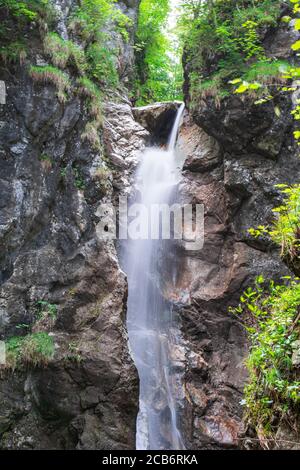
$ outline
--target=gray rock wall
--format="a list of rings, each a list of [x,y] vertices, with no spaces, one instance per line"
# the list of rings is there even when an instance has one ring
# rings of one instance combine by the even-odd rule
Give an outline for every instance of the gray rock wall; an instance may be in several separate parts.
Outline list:
[[[186,156],[184,176],[181,186],[182,203],[200,203],[205,205],[205,246],[200,252],[185,252],[179,246],[178,253],[181,274],[177,282],[177,296],[180,301],[187,298],[186,305],[181,309],[182,327],[187,346],[186,399],[184,427],[188,447],[195,449],[237,448],[243,445],[246,430],[242,420],[243,408],[240,403],[247,376],[243,361],[247,355],[247,342],[245,333],[239,323],[228,311],[228,307],[236,305],[243,290],[252,283],[257,275],[263,274],[266,279],[278,280],[289,272],[279,256],[278,249],[265,240],[259,242],[247,233],[248,228],[268,224],[273,218],[272,208],[280,204],[281,198],[279,191],[273,186],[279,183],[291,184],[299,181],[300,171],[298,152],[293,142],[292,97],[282,92],[274,94],[274,100],[261,106],[255,106],[250,98],[233,96],[223,100],[220,105],[216,105],[213,99],[200,100],[184,123],[180,134],[179,147]],[[265,33],[265,48],[271,57],[291,58],[290,46],[296,38],[293,29],[282,25]],[[188,82],[186,82],[186,98],[189,103]],[[280,116],[275,111],[275,105],[280,111]]]
[[[0,64],[0,79],[6,83],[6,104],[0,106],[0,205],[0,339],[26,334],[30,325],[34,331],[46,330],[54,339],[55,354],[47,367],[21,367],[13,372],[2,367],[0,374],[0,447],[6,449],[132,449],[135,445],[135,425],[138,403],[138,382],[136,370],[129,355],[125,328],[127,285],[124,273],[121,271],[113,242],[103,241],[97,231],[100,203],[114,201],[120,189],[126,187],[138,151],[143,145],[149,134],[135,122],[128,101],[122,96],[117,97],[119,104],[106,103],[104,127],[100,132],[103,149],[95,152],[81,136],[88,118],[83,101],[73,93],[64,105],[59,102],[53,86],[34,83],[27,73],[29,63],[44,60],[40,42],[34,36],[27,63],[21,65]],[[37,302],[42,300],[57,306],[57,318],[49,325],[37,325]],[[60,2],[61,14],[57,30],[63,29],[72,2]],[[122,56],[124,67],[132,67],[133,52],[130,44],[126,46],[129,57]],[[130,2],[130,15],[136,19],[138,1]]]

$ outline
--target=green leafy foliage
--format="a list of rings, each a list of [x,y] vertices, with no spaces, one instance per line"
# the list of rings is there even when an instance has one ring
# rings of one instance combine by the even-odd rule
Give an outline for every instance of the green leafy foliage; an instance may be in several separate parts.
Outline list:
[[[118,51],[111,47],[110,38],[106,31],[108,24],[126,39],[128,35],[127,30],[131,25],[131,21],[117,6],[115,0],[82,0],[73,13],[69,23],[69,31],[74,40],[65,40],[56,33],[51,32],[46,34],[44,40],[44,48],[46,53],[50,58],[53,65],[44,67],[30,67],[30,73],[33,79],[37,81],[51,82],[58,88],[57,96],[61,102],[65,102],[71,91],[79,93],[85,100],[86,109],[90,118],[82,135],[83,140],[87,140],[95,150],[99,151],[101,147],[99,132],[103,119],[102,101],[106,91],[116,88],[119,83],[117,60]],[[70,81],[69,76],[65,71],[67,67],[70,75],[75,71],[81,76],[75,83]],[[80,189],[84,189],[84,184],[80,177],[75,175],[75,184]],[[78,38],[82,46],[77,45]],[[99,87],[104,91],[101,93]]]
[[[103,41],[106,36],[104,32],[105,26],[109,23],[114,23],[118,32],[126,39],[128,38],[127,28],[131,26],[131,20],[116,7],[117,0],[82,0],[72,16],[69,27],[83,38],[89,42],[98,41]]]
[[[114,88],[119,84],[119,79],[116,62],[116,57],[115,53],[99,43],[93,43],[87,48],[86,55],[88,63],[88,72],[90,77],[94,79],[101,84],[109,88]]]
[[[73,171],[75,182],[75,186],[80,190],[84,190],[85,188],[85,183],[82,175],[79,169],[75,166],[73,167]]]
[[[23,64],[27,55],[25,43],[21,41],[14,41],[5,46],[0,46],[0,56],[2,60],[5,64],[14,63],[18,63]]]
[[[230,311],[237,314],[246,327],[251,344],[249,356],[246,363],[249,373],[249,382],[245,388],[245,416],[247,420],[255,429],[263,446],[268,447],[268,440],[276,431],[279,425],[284,422],[288,426],[295,426],[296,417],[300,410],[300,378],[299,374],[300,334],[300,287],[299,278],[294,279],[285,275],[285,284],[276,285],[272,280],[268,286],[264,285],[264,280],[261,275],[256,281],[255,290],[250,287],[241,295],[240,305]],[[273,209],[275,218],[272,224],[268,227],[261,225],[254,229],[249,229],[249,233],[255,237],[270,237],[272,241],[281,247],[281,255],[295,272],[299,271],[300,211],[300,185],[289,186],[285,184],[278,184],[277,188],[281,191],[284,197],[281,205]]]
[[[258,105],[262,104],[273,99],[273,96],[270,94],[269,89],[270,85],[273,86],[275,91],[290,92],[297,90],[295,86],[283,86],[281,85],[287,81],[292,82],[300,79],[300,68],[281,61],[274,61],[264,59],[261,63],[255,64],[253,70],[249,70],[245,75],[243,80],[239,79],[228,82],[234,85],[240,82],[239,86],[235,89],[235,93],[248,93],[255,89],[259,90],[260,97],[254,103]],[[296,104],[291,114],[294,116],[295,121],[300,120],[300,100],[296,98]],[[297,0],[289,0],[293,5],[293,11],[296,15],[300,13],[300,2]],[[292,44],[291,49],[296,52],[300,49],[300,41],[298,40]],[[300,18],[294,18],[294,29],[299,32],[300,26]],[[300,146],[300,132],[298,129],[294,131],[294,137]],[[288,16],[283,16],[280,20],[286,23],[290,22],[292,18]],[[278,117],[281,116],[275,106],[275,112]],[[259,80],[259,82],[249,82],[249,80],[254,80],[252,79]]]
[[[281,256],[292,262],[294,259],[298,259],[300,254],[300,185],[296,184],[291,186],[284,184],[280,184],[276,186],[284,196],[283,201],[281,205],[273,209],[275,219],[270,227],[260,226],[255,229],[252,228],[247,231],[253,236],[258,237],[268,235],[272,241],[279,245],[281,248]]]
[[[4,8],[8,10],[12,15],[19,19],[30,21],[37,19],[39,13],[45,10],[49,5],[49,0],[31,0],[27,1],[7,0],[0,0],[0,8]]]
[[[53,7],[50,0],[29,0],[25,1],[9,0],[0,0],[0,10],[2,22],[0,26],[0,57],[5,64],[19,62],[23,64],[27,54],[27,36],[24,35],[24,29],[30,27],[34,27],[42,24],[42,22],[51,24],[54,19]]]
[[[192,0],[182,1],[183,12],[180,23],[181,34],[185,47],[185,53],[188,64],[192,104],[204,98],[211,97],[219,99],[230,94],[229,81],[247,74],[253,72],[256,63],[268,63],[261,39],[265,26],[275,26],[280,16],[281,0],[223,0],[203,2],[196,2]],[[263,74],[263,67],[259,72]],[[242,84],[242,91],[246,84]],[[246,77],[242,80],[247,82]]]
[[[14,370],[15,369],[22,366],[46,366],[52,358],[54,354],[54,343],[53,338],[44,332],[39,332],[37,333],[32,333],[25,336],[15,336],[10,338],[5,342],[6,346],[6,361],[7,359],[6,367]]]
[[[37,318],[40,319],[47,317],[49,317],[53,320],[57,318],[58,310],[58,308],[56,304],[52,304],[47,301],[44,301],[41,300],[37,301]]]
[[[293,359],[300,335],[300,318],[299,314],[300,302],[300,284],[298,279],[286,278],[286,284],[276,285],[272,280],[268,286],[264,286],[264,277],[258,276],[254,290],[250,287],[241,295],[239,307],[230,310],[241,319],[247,331],[250,342],[250,353],[246,362],[249,373],[249,382],[245,388],[245,416],[249,424],[254,427],[263,445],[265,445],[265,439],[271,436],[276,430],[279,424],[285,421],[291,425],[295,415],[300,410],[300,382],[296,364]]]
[[[155,101],[182,100],[182,66],[177,60],[176,54],[181,52],[172,50],[172,45],[169,39],[166,29],[167,20],[169,12],[169,0],[142,0],[140,5],[138,29],[136,36],[136,73],[137,77],[135,85],[134,97],[137,105],[144,105]]]

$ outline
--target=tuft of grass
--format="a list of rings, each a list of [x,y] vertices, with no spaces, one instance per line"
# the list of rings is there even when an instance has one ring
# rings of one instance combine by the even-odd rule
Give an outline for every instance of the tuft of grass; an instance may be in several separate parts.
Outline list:
[[[26,47],[24,43],[19,41],[15,41],[5,46],[1,46],[0,49],[0,56],[4,64],[16,63],[20,63],[20,65],[23,65],[27,56],[27,54]]]
[[[64,69],[69,64],[74,66],[78,72],[81,76],[86,71],[87,65],[85,58],[84,50],[72,41],[62,39],[57,33],[49,33],[45,36],[44,43],[44,49],[46,53],[50,56],[54,66]]]
[[[35,333],[32,333],[22,337],[20,336],[16,336],[9,338],[6,342],[6,368],[14,370],[22,366],[31,366],[35,367],[40,366],[46,366],[53,357],[55,348],[53,338],[44,332],[39,332]]]
[[[96,84],[86,77],[82,77],[77,80],[77,89],[79,94],[85,98],[85,102],[88,113],[91,119],[86,125],[84,131],[82,135],[82,139],[88,141],[96,151],[101,149],[101,144],[99,136],[99,130],[103,123],[103,117],[102,98],[103,96]]]
[[[101,143],[99,135],[99,123],[96,121],[91,121],[86,124],[83,134],[82,132],[81,137],[81,138],[86,141],[90,143],[94,150],[99,151],[101,150]]]
[[[82,77],[77,80],[78,92],[83,96],[88,97],[92,99],[98,99],[100,102],[103,96],[96,84],[86,77]]]
[[[40,163],[41,161],[42,167],[46,170],[51,170],[53,163],[53,162],[52,158],[48,155],[44,153],[39,157]]]
[[[289,64],[287,61],[279,60],[272,60],[274,61],[266,60],[262,60],[254,63],[247,70],[242,77],[245,81],[249,82],[253,82],[257,81],[265,85],[271,85],[274,83],[278,83],[282,84],[286,81],[283,77],[289,68]]]
[[[97,128],[101,127],[103,123],[103,111],[102,102],[103,96],[97,85],[90,80],[86,77],[82,77],[77,80],[77,84],[78,88],[77,89],[79,94],[85,98],[85,103],[89,114],[92,119],[97,122]]]
[[[71,89],[71,83],[68,75],[57,68],[52,66],[30,66],[29,73],[33,80],[37,82],[47,83],[51,83],[56,87],[57,91],[57,96],[60,102],[64,103],[67,99],[67,95]]]
[[[66,359],[70,361],[79,363],[80,364],[83,360],[83,358],[81,354],[79,345],[74,341],[73,341],[69,343],[68,348],[68,354],[66,355]]]
[[[99,186],[102,191],[106,194],[110,188],[111,187],[112,173],[109,169],[103,166],[96,168],[93,178],[97,181]]]
[[[85,188],[85,182],[83,177],[78,167],[74,166],[76,167],[73,167],[73,172],[75,181],[75,185],[77,189],[82,190],[86,189]]]

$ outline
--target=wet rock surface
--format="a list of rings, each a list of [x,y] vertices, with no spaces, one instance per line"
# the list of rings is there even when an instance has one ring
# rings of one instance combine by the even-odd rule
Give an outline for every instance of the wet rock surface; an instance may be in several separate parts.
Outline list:
[[[156,104],[135,108],[133,108],[133,114],[137,122],[138,122],[150,132],[151,137],[149,141],[150,144],[166,144],[170,135],[176,116],[177,111],[181,103],[177,102],[166,102],[162,103],[154,103]]]
[[[186,398],[183,432],[187,439],[187,447],[193,449],[217,449],[243,447],[246,430],[242,422],[243,408],[240,403],[247,376],[244,363],[247,353],[247,342],[245,333],[237,320],[228,311],[228,307],[237,305],[241,293],[260,273],[267,279],[279,280],[281,276],[289,274],[288,268],[282,261],[276,248],[265,240],[259,242],[247,233],[248,228],[267,224],[273,220],[272,208],[280,204],[281,195],[274,185],[281,183],[292,184],[299,181],[299,158],[292,140],[293,122],[290,114],[294,97],[278,92],[272,101],[257,107],[250,98],[233,95],[217,103],[210,97],[194,102],[190,117],[186,116],[179,138],[179,148],[187,157],[180,189],[182,204],[189,203],[204,204],[205,222],[205,238],[203,250],[197,251],[186,251],[178,244],[178,253],[180,270],[175,289],[182,321],[182,329],[187,347]],[[298,37],[292,26],[281,25],[265,32],[263,41],[268,56],[293,60],[290,46]],[[190,105],[188,75],[190,65],[185,63],[185,91],[187,104]],[[296,438],[280,428],[279,436],[292,441]],[[299,351],[295,345],[294,361]]]
[[[258,242],[247,233],[247,229],[272,220],[272,208],[280,202],[280,194],[273,186],[277,183],[293,183],[299,180],[299,167],[296,149],[292,147],[290,133],[270,133],[270,127],[274,126],[273,114],[263,113],[265,125],[271,126],[263,131],[255,117],[247,107],[236,115],[229,103],[225,128],[222,123],[225,110],[216,111],[212,108],[196,112],[193,120],[186,116],[179,138],[179,150],[187,155],[180,189],[181,203],[204,204],[205,222],[205,236],[203,249],[199,251],[185,251],[181,245],[177,247],[178,263],[180,269],[175,288],[179,304],[184,305],[181,311],[182,329],[187,349],[186,402],[183,420],[183,432],[187,440],[187,446],[192,449],[213,449],[242,447],[246,430],[242,422],[243,408],[240,403],[247,375],[243,361],[247,354],[247,342],[245,333],[239,323],[228,311],[228,307],[237,304],[241,293],[246,286],[252,283],[257,275],[263,274],[265,278],[278,280],[290,271],[280,259],[277,249],[266,242]],[[271,135],[274,143],[278,138],[276,160],[254,148],[255,132],[259,129],[260,141]],[[289,128],[291,103],[287,102],[280,120]],[[253,133],[252,144],[241,130],[244,126],[250,128]],[[202,116],[213,116],[210,125],[203,124]]]
[[[138,405],[138,380],[136,370],[129,354],[125,324],[126,316],[127,282],[124,274],[121,270],[113,242],[103,240],[98,225],[100,221],[99,208],[102,203],[114,202],[121,188],[126,188],[140,148],[144,146],[148,133],[134,119],[127,99],[118,95],[118,104],[106,103],[104,127],[100,132],[103,149],[95,152],[81,136],[88,118],[83,101],[74,95],[63,105],[58,101],[54,86],[35,84],[28,75],[26,66],[16,66],[10,72],[7,67],[0,67],[1,80],[5,81],[7,94],[6,104],[0,106],[0,169],[1,210],[0,215],[0,339],[27,334],[29,325],[36,331],[37,302],[44,301],[57,307],[57,317],[47,329],[55,343],[55,354],[47,366],[34,368],[23,366],[14,371],[0,369],[0,447],[5,449],[132,449],[135,445],[136,418]],[[60,2],[61,15],[58,29],[63,27],[72,2]],[[132,15],[139,2],[122,2],[122,8],[129,4]],[[123,57],[123,66],[131,69],[132,51],[129,58]],[[34,47],[30,59],[35,60]],[[42,53],[37,49],[37,61]]]
[[[135,423],[138,399],[137,375],[127,349],[127,335],[124,329],[127,286],[124,275],[120,270],[113,242],[104,242],[97,232],[97,209],[102,200],[110,201],[114,194],[114,178],[107,185],[103,194],[103,184],[96,171],[103,166],[103,155],[93,153],[80,137],[84,120],[81,104],[76,98],[62,108],[50,87],[38,89],[26,78],[14,84],[7,80],[7,106],[3,106],[1,120],[6,124],[1,130],[1,190],[4,197],[1,215],[1,287],[0,294],[1,316],[1,338],[20,334],[19,325],[30,325],[35,318],[37,301],[42,300],[57,305],[58,315],[51,333],[55,343],[55,356],[47,368],[14,372],[2,372],[0,387],[1,400],[0,411],[3,432],[1,444],[3,448],[133,448],[135,440]],[[129,158],[142,146],[146,132],[135,123],[127,105],[107,105],[107,122],[112,122],[117,111],[120,124],[111,132],[108,125],[104,131],[108,158],[112,158],[113,171],[117,174],[120,170],[115,160],[124,158],[120,147],[116,144],[114,132],[125,133],[130,129],[130,138],[126,142]],[[85,184],[81,190],[75,185],[79,173]],[[40,159],[43,154],[49,155],[49,160]]]

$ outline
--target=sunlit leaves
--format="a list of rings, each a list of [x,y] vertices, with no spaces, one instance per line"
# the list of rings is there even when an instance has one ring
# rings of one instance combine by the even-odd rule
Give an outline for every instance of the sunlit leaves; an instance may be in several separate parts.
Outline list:
[[[135,86],[135,92],[138,106],[156,101],[182,99],[182,90],[183,72],[181,62],[177,60],[176,55],[177,51],[174,51],[165,29],[169,12],[169,0],[142,0],[140,5],[138,29],[136,37],[136,47],[137,78]]]
[[[300,49],[300,40],[297,41],[291,46],[292,50],[297,51]]]
[[[276,431],[276,422],[274,416],[279,417],[279,421],[283,421],[287,411],[300,404],[300,384],[292,358],[295,342],[299,335],[299,321],[298,310],[300,306],[300,286],[298,278],[292,279],[289,275],[283,278],[284,283],[278,284],[271,281],[267,285],[263,276],[259,276],[255,282],[255,288],[248,287],[241,297],[239,306],[229,311],[239,316],[245,327],[250,343],[250,353],[246,362],[250,379],[244,390],[244,403],[247,421],[254,427],[260,436],[266,437]],[[289,420],[293,419],[290,413]]]

